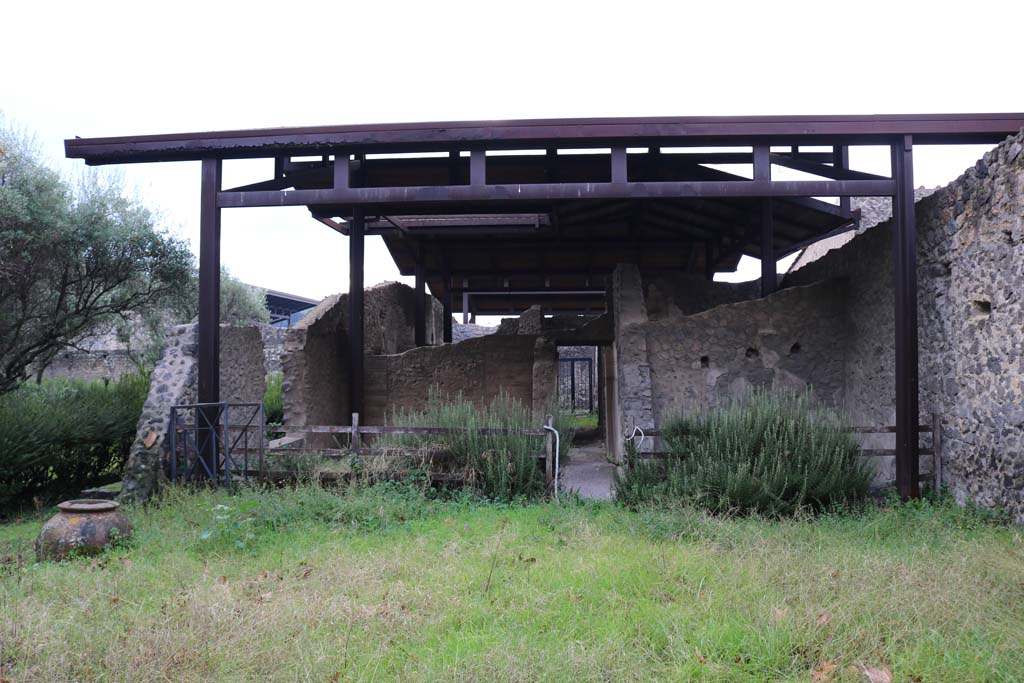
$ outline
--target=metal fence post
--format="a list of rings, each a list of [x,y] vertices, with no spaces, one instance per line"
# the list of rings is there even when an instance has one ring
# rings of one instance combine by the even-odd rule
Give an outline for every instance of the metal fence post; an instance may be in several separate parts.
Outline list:
[[[171,481],[175,482],[177,478],[177,459],[176,426],[177,418],[176,409],[172,407],[171,411],[169,427],[170,431],[170,449],[171,461],[170,463]]]
[[[554,475],[553,437],[551,431],[546,431],[545,436],[545,480],[547,485],[551,485],[553,481]],[[553,416],[547,415],[544,423],[546,427],[553,427]]]

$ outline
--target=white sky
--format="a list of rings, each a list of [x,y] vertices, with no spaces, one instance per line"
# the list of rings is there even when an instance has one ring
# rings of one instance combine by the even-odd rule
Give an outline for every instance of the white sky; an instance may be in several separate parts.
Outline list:
[[[84,164],[63,159],[63,138],[259,127],[444,120],[619,116],[996,112],[1024,111],[1021,40],[1024,3],[977,0],[971,3],[829,2],[593,2],[300,2],[53,2],[24,0],[5,5],[0,43],[0,110],[8,122],[33,133],[53,165],[77,174]],[[347,239],[313,220],[304,208],[229,209],[223,213],[222,260],[232,273],[251,284],[316,297],[347,289]],[[161,214],[168,228],[198,244],[199,164],[183,163],[117,166],[128,188]],[[933,186],[950,182],[984,151],[983,147],[917,148],[915,184]],[[367,285],[399,277],[379,237],[367,241]],[[271,168],[249,161],[225,164],[225,187],[266,178]],[[854,169],[888,171],[888,157],[882,150],[850,155]],[[755,277],[757,261],[746,259],[745,273]]]

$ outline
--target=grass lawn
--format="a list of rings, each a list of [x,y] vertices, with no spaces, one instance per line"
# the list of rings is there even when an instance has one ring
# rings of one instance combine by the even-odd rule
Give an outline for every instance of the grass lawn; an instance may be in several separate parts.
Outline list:
[[[608,504],[498,506],[465,500],[437,502],[395,487],[336,492],[303,487],[290,491],[173,493],[146,509],[129,509],[137,528],[134,546],[63,564],[34,564],[26,557],[41,521],[33,519],[0,527],[0,667],[0,678],[12,681],[383,681],[387,680],[530,681],[543,680],[868,681],[861,667],[892,671],[894,681],[1024,681],[1024,541],[1021,529],[999,526],[945,502],[789,521],[712,518],[691,510],[633,512]]]

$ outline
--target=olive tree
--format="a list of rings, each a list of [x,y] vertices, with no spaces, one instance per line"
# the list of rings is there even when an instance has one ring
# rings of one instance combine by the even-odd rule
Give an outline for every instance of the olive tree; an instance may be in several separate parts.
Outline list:
[[[0,394],[12,390],[25,379],[33,366],[47,363],[59,351],[80,342],[99,327],[141,311],[170,310],[186,315],[193,296],[194,265],[191,253],[183,240],[176,239],[157,227],[154,215],[138,202],[125,197],[118,186],[94,174],[87,175],[74,187],[42,163],[38,153],[26,138],[3,126],[0,120]]]

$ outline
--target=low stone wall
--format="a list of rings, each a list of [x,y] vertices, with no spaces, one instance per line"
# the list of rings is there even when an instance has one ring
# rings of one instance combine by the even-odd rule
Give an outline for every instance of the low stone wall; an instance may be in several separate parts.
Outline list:
[[[171,405],[195,403],[197,387],[197,325],[191,324],[173,327],[168,333],[163,355],[151,374],[151,386],[139,420],[136,438],[131,448],[123,475],[121,499],[141,501],[150,496],[162,475],[162,465],[170,447],[167,439]],[[254,403],[262,401],[265,390],[264,354],[260,330],[255,327],[220,326],[220,400],[232,403]]]
[[[487,405],[502,392],[520,401],[531,410],[534,421],[540,424],[548,410],[548,401],[554,396],[557,373],[557,352],[554,346],[535,336],[521,335],[490,335],[450,345],[417,348],[398,355],[369,356],[366,360],[366,424],[381,424],[391,421],[396,411],[424,409],[432,392],[445,396],[461,395],[478,406]]]

